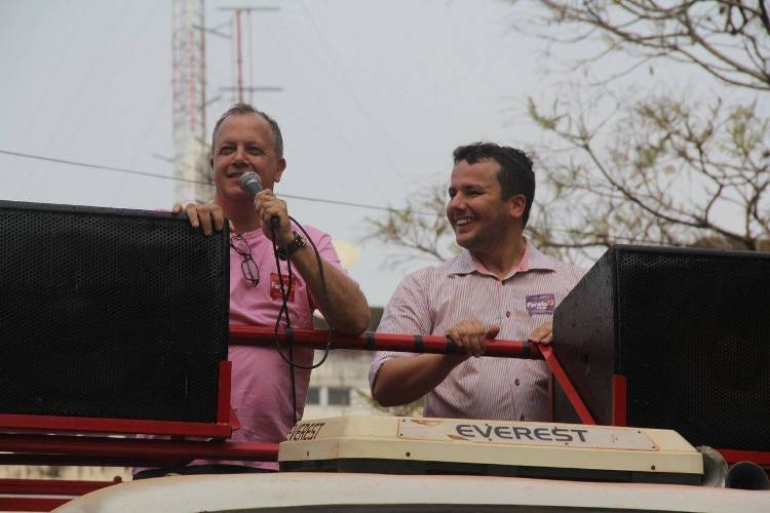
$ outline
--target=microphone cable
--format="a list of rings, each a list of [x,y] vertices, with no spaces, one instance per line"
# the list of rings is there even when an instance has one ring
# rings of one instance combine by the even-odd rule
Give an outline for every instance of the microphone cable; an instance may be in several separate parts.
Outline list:
[[[282,244],[283,253],[286,257],[287,269],[287,279],[285,284],[283,274],[281,270],[278,246],[275,242],[277,234],[275,225],[271,222],[271,235],[274,246],[274,254],[282,302],[276,320],[274,328],[274,344],[279,355],[289,366],[290,377],[292,390],[292,409],[294,424],[298,422],[297,415],[296,380],[295,369],[312,370],[321,366],[327,359],[330,351],[332,338],[334,330],[328,320],[329,329],[326,343],[321,360],[308,366],[294,361],[292,331],[288,302],[294,279],[292,264],[288,256],[288,245],[284,240]],[[297,220],[289,216],[290,221],[301,231],[312,248],[319,271],[319,277],[321,282],[322,296],[321,301],[325,304],[328,317],[332,318],[332,306],[329,300],[328,289],[324,272],[323,261],[314,242],[305,229]],[[281,349],[279,333],[281,317],[285,318],[286,336],[288,347],[288,358]]]
[[[329,330],[326,345],[322,359],[317,363],[307,366],[294,361],[293,343],[291,323],[288,304],[289,296],[292,290],[293,280],[292,264],[289,258],[288,243],[282,241],[283,254],[287,263],[287,273],[288,283],[284,283],[284,277],[281,270],[278,245],[275,241],[280,223],[277,217],[273,216],[270,220],[271,235],[282,302],[279,310],[274,329],[274,343],[279,355],[289,366],[292,391],[293,416],[295,425],[297,421],[296,409],[296,382],[295,369],[313,370],[325,362],[329,354],[333,332],[331,324],[328,320]],[[329,318],[333,318],[322,259],[314,242],[302,225],[289,215],[290,223],[294,223],[303,233],[313,249],[319,271],[322,293],[321,304],[324,304]],[[240,188],[254,198],[262,189],[262,183],[260,175],[253,171],[247,171],[241,175],[239,182]],[[286,328],[286,338],[289,346],[288,359],[281,349],[278,333],[282,316],[285,320]],[[311,321],[313,312],[311,311]]]

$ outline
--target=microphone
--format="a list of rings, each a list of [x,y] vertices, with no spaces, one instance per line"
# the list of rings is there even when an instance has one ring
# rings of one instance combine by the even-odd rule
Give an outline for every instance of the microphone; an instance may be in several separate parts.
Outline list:
[[[249,171],[242,174],[240,178],[240,182],[239,184],[241,189],[252,197],[256,196],[263,188],[261,179],[259,175],[253,171]]]
[[[263,188],[261,178],[258,174],[252,171],[248,171],[241,175],[239,183],[241,189],[252,197],[256,196]],[[280,227],[280,220],[277,215],[273,215],[270,220],[271,226],[274,230],[278,230]]]

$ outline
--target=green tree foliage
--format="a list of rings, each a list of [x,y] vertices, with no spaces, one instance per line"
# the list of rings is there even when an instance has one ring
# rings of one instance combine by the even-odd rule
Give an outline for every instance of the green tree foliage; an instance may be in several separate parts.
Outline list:
[[[532,228],[534,238],[545,247],[571,250],[606,246],[615,242],[641,242],[671,245],[713,246],[752,250],[764,249],[770,236],[770,207],[768,197],[770,153],[769,119],[758,114],[756,105],[725,105],[719,97],[706,106],[668,96],[652,96],[639,101],[616,116],[610,127],[613,136],[601,139],[601,127],[588,126],[587,117],[571,117],[558,113],[542,114],[534,103],[529,103],[532,118],[575,150],[568,160],[543,159],[546,179],[548,198],[541,197],[537,223]]]

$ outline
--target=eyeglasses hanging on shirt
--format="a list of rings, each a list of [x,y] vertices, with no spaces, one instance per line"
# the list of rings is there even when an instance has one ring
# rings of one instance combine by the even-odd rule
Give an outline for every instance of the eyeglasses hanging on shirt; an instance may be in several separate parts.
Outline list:
[[[239,234],[231,236],[230,240],[230,246],[242,257],[241,266],[242,274],[244,279],[250,282],[252,286],[256,287],[259,283],[259,269],[252,257],[251,250],[247,242],[242,235]]]

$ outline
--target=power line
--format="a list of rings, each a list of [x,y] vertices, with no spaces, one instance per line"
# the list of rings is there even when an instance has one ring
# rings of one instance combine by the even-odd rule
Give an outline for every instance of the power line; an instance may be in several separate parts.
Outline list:
[[[182,181],[205,185],[213,188],[213,184],[206,182],[180,178],[172,176],[146,172],[123,168],[86,163],[64,159],[46,157],[24,153],[5,150],[0,149],[0,154],[45,161],[88,168],[105,170],[174,181]],[[388,212],[397,212],[401,210],[393,208],[374,205],[369,205],[351,202],[310,197],[286,194],[279,194],[283,197],[305,201],[330,204]],[[624,240],[629,243],[638,243],[642,241],[630,238],[615,237],[616,240]],[[414,211],[415,214],[430,216],[435,216],[436,212],[418,211]],[[562,228],[551,228],[551,231],[557,232],[568,233],[574,230]]]
[[[207,183],[187,179],[179,178],[172,176],[146,172],[123,168],[93,164],[63,159],[47,157],[5,150],[0,149],[0,154],[4,154],[19,157],[45,161],[76,166],[124,173],[176,181],[185,181],[195,183]]]
[[[180,181],[197,184],[201,184],[210,187],[214,185],[207,182],[160,174],[140,171],[136,170],[81,162],[64,159],[47,157],[5,150],[0,149],[0,154],[32,159],[56,163],[103,170],[162,179],[173,181]],[[392,208],[374,205],[370,205],[351,202],[285,194],[281,194],[281,196],[292,199],[360,208],[389,212],[397,210]],[[425,215],[433,215],[426,212]]]

